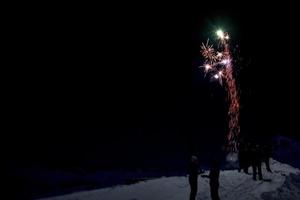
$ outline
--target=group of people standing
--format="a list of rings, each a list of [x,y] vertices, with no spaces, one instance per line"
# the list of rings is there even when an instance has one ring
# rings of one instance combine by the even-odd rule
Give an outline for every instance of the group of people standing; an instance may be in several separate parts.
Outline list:
[[[261,145],[250,143],[241,143],[239,149],[238,157],[239,159],[239,171],[243,170],[247,175],[248,173],[248,167],[252,167],[253,180],[257,180],[257,176],[258,174],[258,179],[261,180],[263,179],[261,167],[263,162],[264,163],[265,163],[267,171],[272,172],[270,168],[270,159],[272,155],[272,150],[271,146],[267,145]]]
[[[272,148],[267,145],[261,145],[250,143],[240,143],[238,155],[239,163],[239,167],[238,169],[240,173],[242,170],[247,174],[249,174],[248,169],[252,167],[253,180],[257,181],[257,175],[259,180],[263,180],[262,171],[261,169],[262,163],[265,163],[267,171],[271,173],[270,165],[269,161],[272,155]],[[199,169],[199,165],[197,156],[192,156],[189,164],[188,170],[189,178],[189,182],[191,190],[190,195],[190,200],[195,200],[196,198],[198,186],[198,175],[205,172]],[[218,160],[214,159],[211,163],[211,167],[210,170],[209,175],[202,175],[202,177],[206,177],[210,179],[210,191],[212,200],[219,200],[219,192],[218,194],[219,184],[220,164]]]
[[[188,173],[189,173],[189,182],[191,189],[190,196],[190,200],[195,200],[196,198],[198,186],[198,175],[204,173],[204,171],[200,170],[199,172],[199,165],[198,160],[196,156],[192,156],[190,161]],[[211,166],[210,172],[208,176],[203,175],[202,177],[206,177],[210,179],[210,183],[211,197],[213,200],[219,200],[218,187],[219,189],[219,179],[220,169],[218,160],[213,160]]]

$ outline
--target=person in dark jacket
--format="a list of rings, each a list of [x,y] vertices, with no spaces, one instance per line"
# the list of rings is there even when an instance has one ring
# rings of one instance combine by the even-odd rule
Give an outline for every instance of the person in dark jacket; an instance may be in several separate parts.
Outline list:
[[[257,180],[256,177],[258,172],[259,181],[260,180],[262,180],[262,173],[261,168],[262,160],[261,149],[259,145],[254,145],[251,147],[250,154],[250,158],[253,171],[253,180]]]
[[[216,159],[212,161],[212,163],[209,176],[210,180],[210,186],[211,196],[212,200],[219,200],[219,191],[218,193],[219,187],[219,180],[220,168],[218,160],[217,161]]]
[[[239,154],[240,163],[240,167],[241,169],[239,170],[243,169],[244,173],[248,174],[248,169],[250,165],[251,167],[251,143],[248,142],[243,145],[242,146],[239,153],[240,155]]]
[[[190,195],[190,200],[195,200],[196,198],[198,186],[198,160],[196,156],[192,156],[189,165],[188,170],[189,178],[189,182],[191,190]]]

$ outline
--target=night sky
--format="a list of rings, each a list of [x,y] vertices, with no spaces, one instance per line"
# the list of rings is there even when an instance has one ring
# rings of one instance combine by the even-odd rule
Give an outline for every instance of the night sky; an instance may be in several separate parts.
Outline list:
[[[238,81],[241,92],[241,133],[256,138],[282,134],[299,138],[299,103],[298,50],[299,42],[298,23],[298,13],[288,8],[267,9],[257,6],[225,7],[221,5],[214,7],[194,4],[187,8],[167,6],[142,6],[138,9],[125,10],[114,6],[109,13],[85,9],[70,9],[55,13],[42,11],[27,18],[16,17],[10,37],[8,75],[4,85],[5,91],[5,122],[8,127],[3,135],[9,146],[6,150],[8,159],[26,162],[40,162],[59,164],[66,161],[79,162],[97,158],[107,164],[113,160],[129,160],[144,156],[151,158],[170,156],[174,152],[183,154],[197,151],[205,151],[206,146],[217,146],[222,143],[227,126],[225,94],[221,86],[204,78],[203,73],[198,67],[203,61],[199,53],[201,42],[212,36],[217,28],[221,27],[231,33],[232,43],[239,51],[239,65],[234,67],[238,70]]]

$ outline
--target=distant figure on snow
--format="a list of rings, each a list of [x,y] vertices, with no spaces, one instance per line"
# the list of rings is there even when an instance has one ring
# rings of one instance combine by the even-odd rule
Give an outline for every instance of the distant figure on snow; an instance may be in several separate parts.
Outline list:
[[[250,165],[249,151],[250,143],[241,143],[239,149],[238,158],[239,156],[239,171],[240,173],[242,169],[244,172],[244,173],[248,174],[248,168],[251,164]]]
[[[259,180],[261,180],[263,179],[262,176],[261,163],[262,165],[262,154],[261,149],[259,145],[253,145],[250,150],[250,158],[253,171],[253,180],[257,180],[256,178],[257,172],[258,174]]]
[[[210,180],[210,184],[211,196],[212,200],[220,200],[218,191],[219,187],[219,180],[220,168],[218,160],[214,159],[212,162],[212,163],[209,176]]]
[[[190,195],[190,200],[195,200],[196,198],[198,186],[198,167],[199,163],[198,162],[198,158],[196,156],[192,156],[189,165],[188,170],[189,178],[189,182],[191,190]]]
[[[210,171],[209,175],[202,175],[203,178],[209,178],[210,180],[210,187],[211,199],[214,200],[219,200],[219,191],[218,193],[219,187],[219,182],[220,168],[220,164],[218,160],[216,159],[214,159],[213,161],[212,159]]]

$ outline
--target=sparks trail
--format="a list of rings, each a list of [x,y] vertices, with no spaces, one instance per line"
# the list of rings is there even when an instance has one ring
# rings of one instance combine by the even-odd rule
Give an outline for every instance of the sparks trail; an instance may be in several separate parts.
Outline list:
[[[202,43],[201,47],[201,51],[202,55],[205,59],[205,63],[202,67],[204,68],[205,74],[211,74],[213,78],[217,79],[224,86],[227,92],[227,99],[229,103],[228,112],[228,119],[229,117],[228,125],[228,129],[227,140],[228,150],[236,152],[238,147],[238,137],[240,132],[239,117],[239,109],[240,105],[239,96],[236,83],[233,73],[234,73],[233,68],[232,62],[232,58],[229,46],[229,40],[230,38],[228,33],[218,30],[216,33],[219,39],[219,47],[220,51],[216,51],[213,47],[214,46],[209,44],[209,40],[207,40],[206,44]]]

